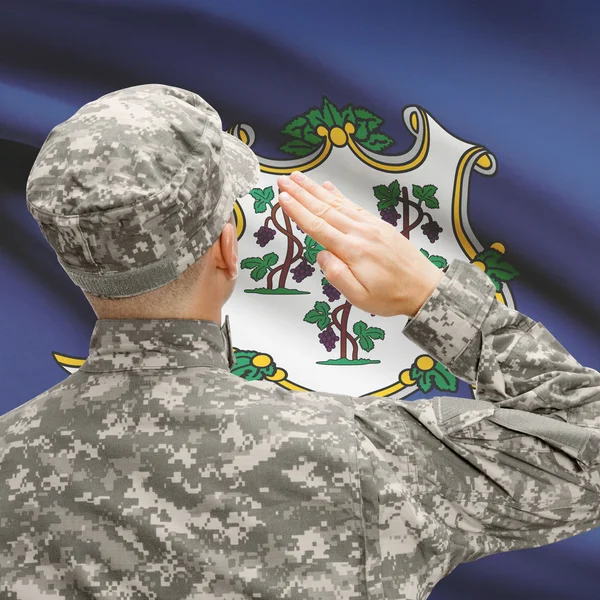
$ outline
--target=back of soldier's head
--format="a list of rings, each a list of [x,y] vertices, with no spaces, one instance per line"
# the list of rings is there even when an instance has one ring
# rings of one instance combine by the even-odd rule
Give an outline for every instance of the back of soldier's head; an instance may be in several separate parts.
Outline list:
[[[258,163],[252,151],[238,139],[222,131],[219,114],[198,95],[181,89],[162,85],[144,85],[114,92],[84,106],[68,120],[54,128],[43,145],[31,171],[27,186],[28,207],[70,278],[85,292],[92,302],[105,303],[112,299],[126,299],[120,305],[135,305],[142,298],[159,299],[183,293],[202,270],[201,259],[219,237],[232,214],[234,202],[254,187],[258,174]]]

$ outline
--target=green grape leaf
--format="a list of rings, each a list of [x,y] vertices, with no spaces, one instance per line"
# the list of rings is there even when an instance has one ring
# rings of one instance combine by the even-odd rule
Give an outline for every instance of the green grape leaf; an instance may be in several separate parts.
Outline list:
[[[254,268],[263,264],[263,259],[259,257],[250,257],[242,260],[240,264],[242,269],[250,269]]]
[[[329,283],[327,279],[324,276],[321,281],[322,285],[324,286],[328,284]]]
[[[315,129],[308,123],[304,128],[302,134],[302,139],[310,144],[312,144],[317,147],[323,144],[324,138],[316,134]]]
[[[361,121],[357,120],[355,136],[361,143],[365,141],[369,136],[369,131],[365,121]]]
[[[353,332],[358,336],[362,336],[368,327],[367,324],[363,321],[359,321],[354,324],[353,328]]]
[[[352,106],[348,104],[348,106],[342,109],[341,112],[342,118],[344,122],[344,123],[349,122],[353,124],[356,124],[357,120]]]
[[[413,184],[412,189],[413,196],[419,200],[419,204],[424,201],[426,205],[429,209],[439,208],[439,201],[435,198],[435,194],[438,188],[433,185],[427,185],[423,187]]]
[[[504,262],[490,268],[490,274],[502,281],[509,281],[520,275],[519,271],[514,267],[507,262]]]
[[[439,201],[435,198],[435,194],[438,188],[434,185],[427,185],[423,187],[423,195],[421,200],[425,202],[426,206],[431,209],[439,208]]]
[[[378,210],[383,210],[388,208],[397,206],[400,198],[400,190],[398,181],[394,180],[389,186],[383,185],[378,185],[373,188],[375,197],[380,200],[377,205]]]
[[[430,255],[425,249],[420,249],[421,253],[422,253],[436,266],[441,269],[445,269],[448,265],[448,261],[443,257],[439,255]]]
[[[264,256],[264,262],[265,266],[270,267],[274,266],[277,262],[279,258],[277,254],[273,252],[269,253]]]
[[[314,265],[316,261],[318,253],[322,250],[324,250],[324,247],[307,234],[304,241],[305,245],[305,249],[304,256],[307,261],[312,265]]]
[[[374,347],[374,343],[371,338],[365,335],[357,337],[360,347],[367,352],[370,352]]]
[[[412,193],[414,197],[420,200],[422,200],[424,195],[424,191],[422,187],[417,185],[413,184],[412,189]]]
[[[385,331],[382,329],[378,327],[370,327],[366,330],[366,334],[372,339],[385,339]]]
[[[330,307],[328,303],[321,301],[315,302],[314,308],[309,311],[305,316],[303,320],[308,323],[315,324],[322,330],[329,326],[331,322],[330,315],[329,317]]]
[[[432,375],[435,388],[441,391],[457,392],[458,387],[458,378],[450,372],[443,364],[436,362],[434,367],[430,372]]]
[[[502,281],[493,275],[489,273],[486,271],[487,275],[494,285],[496,290],[496,292],[501,292],[502,288]]]
[[[304,157],[309,155],[316,149],[315,145],[303,140],[296,139],[287,142],[280,147],[280,151],[299,157]]]
[[[418,368],[415,363],[411,368],[410,373],[411,378],[415,380],[417,386],[422,392],[427,393],[433,388],[443,391],[457,392],[458,386],[458,379],[443,365],[436,361],[432,368],[424,371]]]
[[[321,112],[318,108],[313,108],[305,114],[306,118],[313,128],[314,128],[315,132],[317,128],[322,125],[328,127]]]
[[[328,303],[323,301],[319,301],[315,302],[315,310],[319,311],[322,314],[328,314],[330,310],[330,307]]]
[[[360,107],[356,107],[354,110],[357,120],[365,123],[369,132],[373,132],[375,130],[383,123],[383,119],[382,119],[370,111],[364,108]]]
[[[267,209],[268,205],[272,207],[271,202],[274,197],[274,193],[273,188],[274,187],[270,186],[264,189],[256,188],[250,191],[250,195],[255,199],[254,205],[254,209],[256,213],[264,213]]]
[[[480,253],[474,257],[473,261],[481,261],[486,267],[486,273],[495,285],[497,292],[501,291],[502,286],[502,282],[510,281],[520,275],[519,271],[504,258],[504,254],[495,249],[491,248]]]
[[[353,329],[354,332],[361,348],[367,352],[373,351],[374,345],[374,339],[385,339],[385,332],[381,328],[375,327],[368,327],[364,321],[359,321],[354,324]]]
[[[330,128],[335,127],[333,126],[343,127],[343,119],[338,109],[328,98],[324,97],[323,100],[323,109],[322,111],[324,120]]]
[[[250,275],[253,280],[255,281],[259,281],[264,278],[268,271],[268,269],[266,266],[262,265],[262,266],[257,267],[251,271]]]
[[[416,384],[420,391],[425,393],[429,392],[432,388],[434,383],[432,378],[428,371],[423,371],[419,369],[415,366],[413,366],[410,371],[410,375],[413,380],[415,380]]]
[[[242,260],[240,264],[242,269],[252,269],[250,276],[254,281],[258,281],[264,278],[270,267],[271,267],[280,259],[276,253],[269,253],[262,258],[256,257],[250,257]]]
[[[392,196],[388,186],[382,184],[373,187],[375,197],[380,200],[388,200],[392,198]]]
[[[267,367],[257,367],[252,364],[252,359],[259,353],[255,351],[250,351],[236,350],[234,354],[235,363],[231,370],[231,373],[244,379],[250,381],[262,380],[275,374],[277,368],[274,362],[271,362]]]
[[[401,193],[400,185],[398,181],[399,180],[395,180],[390,183],[389,188],[390,194],[394,197],[400,199]]]
[[[365,141],[361,141],[361,145],[370,150],[374,152],[378,152],[386,149],[390,147],[394,143],[393,139],[385,134],[381,133],[372,133]]]
[[[301,115],[293,119],[287,123],[281,131],[286,134],[298,139],[304,139],[303,132],[304,129],[307,124],[307,118]]]

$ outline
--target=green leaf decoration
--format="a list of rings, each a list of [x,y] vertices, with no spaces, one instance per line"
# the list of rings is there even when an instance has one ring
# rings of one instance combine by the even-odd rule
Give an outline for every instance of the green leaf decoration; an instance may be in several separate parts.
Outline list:
[[[253,359],[261,353],[254,351],[237,350],[234,354],[235,363],[231,370],[231,373],[246,380],[251,381],[263,380],[274,375],[277,369],[276,363],[272,362],[268,365],[264,367],[258,367],[253,364]]]
[[[387,185],[382,184],[373,187],[375,197],[380,200],[388,200],[392,198],[391,193]]]
[[[370,134],[366,122],[357,120],[355,135],[356,139],[361,142],[361,144],[365,142],[368,138]]]
[[[391,195],[395,198],[400,199],[401,193],[401,189],[398,180],[395,180],[390,183],[388,190],[389,189]]]
[[[318,126],[323,126],[327,127],[327,124],[321,111],[317,108],[313,108],[308,111],[305,116],[307,120],[314,129],[315,133]]]
[[[280,148],[283,152],[303,159],[323,145],[324,138],[316,132],[322,126],[329,130],[336,126],[343,129],[346,123],[353,123],[355,130],[353,136],[366,148],[377,153],[389,147],[394,143],[393,139],[379,129],[384,120],[366,108],[349,105],[341,109],[324,96],[322,108],[313,107],[304,113],[295,117],[285,124],[281,132],[293,138],[283,144]]]
[[[273,267],[277,262],[279,258],[277,254],[273,252],[269,253],[264,256],[265,265],[268,267]]]
[[[328,303],[321,301],[317,301],[314,306],[314,308],[307,312],[303,320],[306,322],[313,324],[317,324],[320,330],[323,330],[329,326],[331,322],[330,314],[330,307]]]
[[[441,269],[445,269],[448,265],[448,260],[443,257],[439,255],[430,255],[426,250],[422,249],[420,251],[436,266]]]
[[[438,188],[434,185],[427,185],[423,187],[413,184],[412,189],[413,196],[419,200],[419,205],[421,202],[425,202],[426,206],[431,209],[439,208],[439,202],[437,198],[435,198],[435,194]]]
[[[241,261],[241,268],[244,269],[250,269],[254,268],[263,264],[263,259],[259,257],[248,257],[250,258],[246,258]]]
[[[480,253],[473,258],[473,262],[479,261],[483,263],[486,268],[485,272],[495,285],[497,292],[501,291],[502,283],[510,281],[520,275],[519,271],[505,259],[504,254],[493,248],[491,248]]]
[[[328,284],[329,283],[327,279],[324,276],[321,281],[322,285],[324,286]]]
[[[370,352],[374,347],[374,340],[381,339],[385,339],[385,332],[383,329],[376,327],[370,327],[363,321],[358,321],[353,325],[353,330],[357,337],[356,338],[361,348],[367,352]]]
[[[344,124],[348,122],[353,123],[351,124],[356,124],[357,120],[357,119],[352,106],[348,104],[348,106],[343,109],[342,109],[341,113]]]
[[[394,143],[393,139],[385,134],[381,133],[372,133],[368,138],[361,143],[366,148],[374,152],[378,152],[386,149],[390,147]]]
[[[317,242],[311,237],[307,235],[304,242],[305,244],[305,248],[304,257],[310,264],[314,265],[316,261],[318,253],[322,250],[324,250],[324,246],[323,246]]]
[[[373,132],[380,127],[384,120],[367,109],[360,107],[354,108],[354,113],[358,121],[364,122],[369,132]]]
[[[271,201],[274,199],[274,195],[273,186],[268,187],[263,189],[259,188],[255,188],[250,191],[250,195],[255,199],[254,205],[254,209],[256,213],[264,213],[267,209],[268,206],[272,207]]]
[[[456,392],[458,388],[458,379],[443,365],[435,360],[432,369],[420,369],[417,365],[418,358],[411,367],[410,374],[411,378],[415,380],[418,388],[424,393],[431,391],[431,389],[437,389],[446,392]]]
[[[284,144],[279,148],[284,152],[299,157],[304,157],[309,155],[317,148],[312,144],[303,140],[292,140]]]
[[[305,116],[300,115],[287,123],[282,130],[282,133],[286,134],[298,139],[303,139],[303,135],[304,129],[307,124],[307,120]]]
[[[341,114],[335,105],[331,102],[325,96],[323,99],[323,117],[329,129],[335,126],[343,127],[344,122]]]
[[[306,142],[313,145],[313,148],[316,149],[323,144],[324,138],[318,135],[315,130],[313,126],[309,122],[304,128],[302,133],[303,139]]]
[[[423,188],[420,186],[413,184],[412,189],[412,193],[414,197],[420,200],[421,200],[424,194]]]
[[[424,194],[423,199],[427,207],[431,209],[439,208],[439,201],[435,198],[435,194],[438,188],[434,185],[427,185],[423,187]]]
[[[401,193],[399,182],[395,179],[389,186],[383,185],[378,185],[373,187],[375,197],[379,200],[377,207],[380,211],[388,208],[397,206],[399,204]]]
[[[279,259],[278,255],[273,252],[267,254],[263,257],[250,257],[242,260],[240,264],[242,269],[252,269],[250,276],[255,281],[262,280],[270,268],[276,264]]]

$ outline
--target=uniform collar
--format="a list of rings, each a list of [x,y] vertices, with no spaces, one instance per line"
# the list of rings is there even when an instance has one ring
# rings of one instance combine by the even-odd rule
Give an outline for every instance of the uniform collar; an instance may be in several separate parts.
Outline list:
[[[152,320],[148,319],[130,320],[97,320],[91,339],[89,356],[81,368],[84,371],[97,372],[148,369],[166,369],[192,367],[213,367],[228,370],[232,367],[234,362],[229,321],[227,316],[222,327],[212,321],[184,320]]]

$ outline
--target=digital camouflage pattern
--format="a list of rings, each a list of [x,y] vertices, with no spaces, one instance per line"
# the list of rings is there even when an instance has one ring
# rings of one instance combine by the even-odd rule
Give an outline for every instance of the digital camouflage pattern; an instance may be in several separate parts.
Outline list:
[[[90,356],[82,368],[56,387],[0,418],[0,463],[4,482],[0,489],[0,598],[4,600],[53,598],[170,599],[421,599],[459,563],[494,553],[551,543],[599,525],[600,506],[599,435],[600,415],[600,373],[581,367],[542,325],[496,302],[494,285],[478,268],[455,261],[437,289],[405,330],[407,335],[464,379],[476,385],[477,400],[442,398],[410,402],[378,397],[355,398],[317,393],[293,393],[267,382],[247,382],[230,374],[230,336],[215,323],[195,321],[99,321],[93,334]]]
[[[135,295],[157,288],[175,279],[210,248],[231,216],[235,200],[247,194],[255,185],[259,173],[258,160],[248,146],[222,130],[219,114],[197,94],[165,85],[144,85],[117,91],[85,105],[68,120],[54,128],[43,145],[31,171],[27,186],[27,203],[42,232],[57,253],[59,261],[74,282],[84,290],[99,296],[120,297]]]

